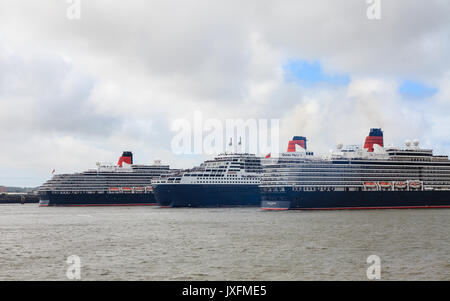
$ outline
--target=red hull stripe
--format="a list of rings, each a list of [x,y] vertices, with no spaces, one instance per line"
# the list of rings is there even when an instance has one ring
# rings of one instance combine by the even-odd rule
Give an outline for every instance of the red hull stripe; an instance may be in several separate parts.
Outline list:
[[[357,210],[362,209],[360,210],[371,209],[418,209],[431,208],[429,209],[436,208],[450,208],[450,206],[442,205],[444,206],[403,206],[381,207],[347,207],[325,208],[262,208],[260,209],[267,210]]]
[[[61,204],[49,205],[41,204],[38,206],[43,207],[78,207],[97,206],[155,206],[158,204],[154,203],[150,203],[146,204],[145,203],[141,204],[66,204]]]

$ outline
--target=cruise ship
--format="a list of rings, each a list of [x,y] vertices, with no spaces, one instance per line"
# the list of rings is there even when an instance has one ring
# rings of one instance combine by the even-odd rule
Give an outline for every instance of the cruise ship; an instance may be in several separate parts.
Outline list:
[[[450,163],[448,156],[434,155],[432,149],[421,149],[418,140],[406,141],[404,148],[384,147],[383,132],[380,128],[373,128],[365,140],[364,146],[353,145],[345,147],[341,144],[327,157],[316,156],[306,148],[306,137],[302,143],[297,143],[286,152],[266,162],[261,180],[261,207],[266,210],[311,209],[380,209],[423,208],[450,208]]]
[[[38,188],[38,193],[40,206],[109,206],[156,205],[156,203],[151,185],[152,178],[176,172],[176,170],[171,170],[168,165],[162,165],[158,159],[153,165],[139,165],[133,164],[133,152],[125,151],[119,159],[117,165],[97,163],[97,168],[78,173],[68,174],[56,174],[48,181]]]
[[[158,205],[162,207],[224,207],[247,206],[260,206],[261,202],[259,189],[260,179],[262,171],[261,158],[252,154],[235,152],[220,154],[212,160],[208,160],[204,162],[199,166],[192,169],[181,172],[179,174],[158,178],[152,179],[152,185],[156,200]]]

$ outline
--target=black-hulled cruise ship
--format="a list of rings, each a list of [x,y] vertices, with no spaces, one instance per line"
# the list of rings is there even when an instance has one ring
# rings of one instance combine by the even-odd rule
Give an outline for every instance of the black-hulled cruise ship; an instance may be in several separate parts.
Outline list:
[[[162,165],[158,160],[152,165],[137,165],[133,164],[133,156],[131,152],[124,152],[118,161],[117,165],[97,163],[97,169],[88,170],[80,173],[68,174],[57,174],[39,188],[38,192],[40,201],[40,206],[103,206],[126,205],[130,206],[135,205],[156,205],[156,203],[151,185],[151,179],[163,175],[169,174],[174,171],[169,169],[169,165]]]
[[[436,156],[431,149],[423,149],[419,147],[419,140],[407,141],[405,148],[383,147],[383,133],[381,129],[371,129],[363,147],[355,145],[343,148],[342,144],[338,144],[336,149],[327,157],[316,156],[306,149],[306,138],[297,151],[293,150],[280,154],[279,158],[274,158],[267,161],[261,181],[262,208],[272,210],[303,209],[351,209],[426,208],[450,208],[450,162],[447,156]]]
[[[156,200],[159,206],[164,207],[223,207],[246,206],[260,206],[261,202],[259,189],[260,177],[262,172],[261,159],[253,154],[243,153],[225,153],[219,155],[212,160],[207,160],[198,167],[181,172],[177,175],[152,179],[152,185]]]

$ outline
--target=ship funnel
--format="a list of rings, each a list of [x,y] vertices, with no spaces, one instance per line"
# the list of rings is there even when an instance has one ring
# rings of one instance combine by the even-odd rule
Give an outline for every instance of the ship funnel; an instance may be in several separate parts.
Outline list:
[[[120,157],[117,165],[121,167],[123,166],[123,163],[129,164],[129,165],[133,164],[133,157],[132,152],[128,151],[124,151],[121,157]]]
[[[289,142],[287,150],[287,152],[295,152],[296,150],[296,145],[300,146],[301,147],[306,150],[307,148],[307,146],[306,141],[307,141],[306,137],[300,136],[294,136],[292,140],[290,141]]]
[[[367,149],[369,153],[374,151],[374,149],[373,145],[376,144],[382,147],[384,146],[383,135],[383,130],[382,132],[381,128],[371,128],[370,131],[369,136],[367,136],[364,145],[364,149]]]

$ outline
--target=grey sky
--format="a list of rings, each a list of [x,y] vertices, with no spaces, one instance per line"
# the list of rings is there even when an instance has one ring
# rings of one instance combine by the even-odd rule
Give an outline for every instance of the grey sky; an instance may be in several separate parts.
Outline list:
[[[439,153],[450,153],[450,56],[450,2],[445,0],[412,0],[382,1],[381,21],[368,20],[366,16],[367,4],[365,0],[324,1],[119,1],[81,0],[81,20],[69,20],[65,14],[69,4],[65,1],[0,0],[0,184],[37,186],[50,177],[53,168],[60,172],[80,171],[95,166],[96,161],[116,161],[122,150],[134,150],[136,163],[148,163],[157,158],[176,167],[189,167],[203,160],[202,156],[178,157],[171,152],[170,141],[174,134],[169,127],[173,120],[184,117],[191,118],[194,110],[201,110],[205,118],[280,118],[282,144],[294,134],[308,136],[310,148],[324,154],[338,141],[361,144],[370,127],[381,126],[385,131],[386,142],[400,144],[406,139],[419,138],[424,145],[436,148]],[[293,60],[318,61],[326,74],[343,74],[352,79],[348,85],[338,86],[323,84],[308,86],[286,81],[284,66]],[[435,95],[418,100],[408,99],[399,94],[398,87],[405,80],[414,80],[439,89]]]

